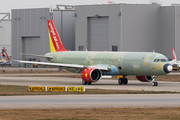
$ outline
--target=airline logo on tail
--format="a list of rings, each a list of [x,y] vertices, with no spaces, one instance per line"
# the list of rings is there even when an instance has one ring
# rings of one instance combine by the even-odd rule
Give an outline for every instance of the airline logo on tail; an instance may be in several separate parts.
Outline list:
[[[66,50],[63,45],[61,40],[56,29],[54,25],[53,20],[47,20],[48,24],[48,30],[49,36],[50,48],[51,52],[55,52],[66,51]]]
[[[6,55],[8,61],[10,59],[5,49],[5,47],[3,47],[4,51]]]

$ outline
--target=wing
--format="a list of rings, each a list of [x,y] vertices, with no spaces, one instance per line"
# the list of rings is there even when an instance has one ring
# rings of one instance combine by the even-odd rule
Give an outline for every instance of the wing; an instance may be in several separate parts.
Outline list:
[[[96,68],[100,70],[108,71],[108,67],[93,66],[78,65],[76,64],[70,64],[56,63],[42,62],[27,61],[16,60],[12,60],[14,61],[22,63],[28,63],[33,64],[46,65],[57,66],[61,67],[74,68],[86,69],[87,68]]]
[[[33,54],[21,53],[20,52],[21,55],[30,56],[38,57],[45,58],[53,59],[53,57],[49,56],[39,55]]]
[[[96,68],[100,70],[107,71],[109,70],[108,67],[94,66],[79,65],[75,64],[70,64],[56,63],[42,62],[29,61],[25,61],[17,60],[9,59],[9,60],[22,63],[36,64],[43,65],[58,66],[59,67],[74,68],[84,69],[89,68]],[[49,56],[40,55],[30,54],[25,53],[21,53],[19,54],[25,55],[39,57],[53,59],[53,57]]]

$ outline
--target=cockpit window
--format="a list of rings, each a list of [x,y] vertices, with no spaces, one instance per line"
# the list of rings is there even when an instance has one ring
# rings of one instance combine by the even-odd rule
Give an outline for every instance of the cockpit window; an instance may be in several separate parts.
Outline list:
[[[165,59],[161,59],[161,62],[166,62],[166,60]]]
[[[170,60],[166,59],[154,59],[154,62],[168,62]]]

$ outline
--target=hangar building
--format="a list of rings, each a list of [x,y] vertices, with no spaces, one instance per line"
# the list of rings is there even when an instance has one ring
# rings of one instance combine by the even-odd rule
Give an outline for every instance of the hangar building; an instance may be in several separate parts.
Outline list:
[[[0,13],[1,16],[2,14],[2,18],[0,18],[0,53],[2,52],[2,48],[5,47],[10,57],[11,55],[11,26],[10,13]]]
[[[49,41],[47,25],[47,19],[53,19],[57,29],[61,37],[62,41],[64,45],[67,50],[72,50],[107,51],[133,51],[150,52],[155,51],[161,53],[165,55],[170,59],[172,59],[171,49],[174,47],[178,58],[180,59],[180,49],[178,45],[180,44],[180,6],[161,6],[157,4],[99,4],[95,5],[81,5],[77,6],[73,9],[58,10],[56,9],[52,11],[48,8],[26,9],[12,9],[12,24],[11,22],[12,30],[12,59],[31,60],[38,59],[28,56],[23,56],[18,53],[22,53],[37,54],[42,55],[50,51],[49,45]],[[15,66],[22,66],[18,63],[13,62],[12,65]],[[41,59],[41,61],[46,61],[45,59]]]
[[[31,56],[24,56],[19,54],[19,53],[23,53],[36,54],[43,55],[48,52],[50,52],[49,40],[47,24],[47,20],[52,18],[60,35],[64,45],[67,50],[75,50],[74,41],[75,43],[75,19],[73,16],[75,11],[71,9],[71,10],[66,9],[64,10],[56,10],[52,11],[51,9],[47,8],[38,8],[36,9],[13,9],[12,12],[12,58],[18,60],[28,60],[33,61],[39,59]],[[17,62],[12,62],[12,66],[20,66],[24,65]],[[48,61],[45,59],[41,58],[40,61]]]
[[[109,4],[101,5],[90,5],[76,6],[76,40],[75,49],[78,50],[103,51],[131,51],[150,52],[155,51],[161,53],[165,55],[170,59],[172,58],[172,48],[175,48],[176,53],[178,58],[180,59],[180,47],[179,49],[180,41],[180,6],[161,6],[157,4]]]

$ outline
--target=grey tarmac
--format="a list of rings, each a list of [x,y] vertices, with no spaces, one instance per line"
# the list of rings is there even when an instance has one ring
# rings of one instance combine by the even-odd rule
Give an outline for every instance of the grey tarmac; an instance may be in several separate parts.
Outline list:
[[[0,99],[0,109],[29,109],[58,108],[123,108],[140,107],[138,108],[155,107],[180,107],[180,95],[174,94],[109,94],[101,95],[97,94],[93,95],[86,95],[82,94],[84,95],[51,95],[21,96],[1,96]]]

